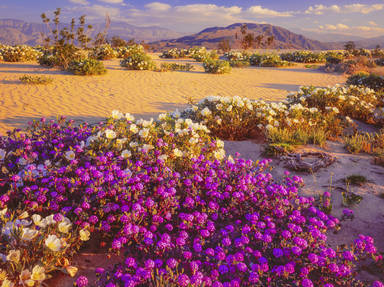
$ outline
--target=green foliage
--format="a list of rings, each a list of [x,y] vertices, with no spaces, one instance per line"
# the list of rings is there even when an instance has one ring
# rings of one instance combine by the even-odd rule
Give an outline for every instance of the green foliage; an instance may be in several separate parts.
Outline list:
[[[141,54],[145,53],[145,50],[143,46],[139,44],[134,44],[124,47],[118,47],[116,48],[117,58],[123,58],[123,59],[133,56],[131,55]]]
[[[384,76],[377,75],[372,73],[361,72],[350,76],[347,80],[347,85],[351,85],[362,86],[367,87],[376,91],[380,91],[384,90]]]
[[[34,61],[38,59],[42,54],[41,52],[29,46],[23,45],[12,46],[0,45],[0,56],[1,54],[0,60],[2,60],[8,62],[21,62]]]
[[[139,52],[137,53],[133,53],[122,60],[120,63],[121,66],[126,68],[129,70],[152,70],[156,67],[151,57],[144,52]]]
[[[49,84],[53,82],[53,80],[51,77],[43,76],[36,76],[28,75],[24,75],[20,77],[19,80],[25,84],[27,84],[40,85],[38,84],[44,85]]]
[[[295,151],[295,147],[293,145],[285,143],[269,143],[271,144],[267,144],[264,149],[264,154],[265,156],[269,156],[276,157],[288,154],[289,153],[291,153]]]
[[[231,67],[228,61],[220,60],[208,59],[204,61],[203,66],[206,73],[219,74],[221,74],[230,73],[231,69]]]
[[[266,54],[264,55],[254,54],[250,56],[250,63],[252,66],[267,67],[281,67],[288,66],[293,65],[287,61],[282,60],[279,55],[275,54]]]
[[[251,66],[250,65],[249,61],[245,60],[230,60],[229,63],[231,67],[239,68],[243,68]]]
[[[349,176],[344,179],[344,182],[351,185],[358,185],[360,186],[367,182],[367,178],[361,175],[358,175],[354,174]]]
[[[280,55],[281,59],[286,61],[302,63],[321,63],[325,61],[325,53],[321,52],[303,51],[293,51],[295,52],[284,53]]]
[[[160,72],[173,71],[190,71],[194,69],[193,65],[192,65],[188,63],[184,65],[183,64],[171,63],[161,63],[160,68],[155,69]]]
[[[187,49],[183,49],[173,48],[172,49],[165,51],[164,50],[160,56],[160,58],[167,58],[174,59],[185,58],[189,57],[189,54]]]
[[[97,60],[93,59],[84,59],[86,60],[74,61],[69,65],[69,66],[68,70],[76,75],[101,75],[106,74],[107,70],[105,68],[103,63]]]
[[[94,47],[91,53],[90,57],[91,57],[98,60],[109,60],[114,58],[118,55],[117,54],[109,44],[105,44],[97,47]]]

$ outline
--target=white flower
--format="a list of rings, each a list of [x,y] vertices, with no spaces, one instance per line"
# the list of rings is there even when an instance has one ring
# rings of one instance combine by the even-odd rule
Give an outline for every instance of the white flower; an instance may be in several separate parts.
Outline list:
[[[165,154],[161,155],[157,158],[164,161],[168,160],[166,159],[169,157]]]
[[[177,109],[172,113],[174,114],[172,114],[174,118],[179,118],[181,115],[178,109]]]
[[[138,132],[138,128],[135,124],[131,124],[130,126],[130,130],[131,132],[136,134]]]
[[[268,124],[268,126],[267,124],[265,128],[267,128],[265,129],[269,131],[270,130],[274,128],[272,125]]]
[[[123,152],[122,150],[121,157],[122,157],[126,159],[130,157],[131,157],[132,153],[128,150],[124,150]]]
[[[42,221],[42,217],[41,216],[37,214],[33,214],[31,217],[35,225],[41,227],[41,228],[45,228],[46,227],[46,223]]]
[[[144,144],[142,148],[141,149],[142,151],[147,152],[150,150],[151,150],[155,147],[152,145],[148,144]]]
[[[86,145],[87,147],[90,146],[91,143],[97,139],[97,137],[95,136],[92,136],[88,137],[86,141]]]
[[[68,233],[72,225],[70,222],[63,221],[59,223],[58,227],[59,231],[66,234],[67,233]]]
[[[59,251],[61,248],[61,242],[59,238],[55,235],[49,235],[45,241],[45,245],[51,250],[55,252]]]
[[[333,111],[336,113],[339,113],[339,109],[337,107],[333,107]]]
[[[0,160],[3,160],[5,158],[6,154],[5,150],[1,149],[0,150]]]
[[[192,109],[195,113],[198,109],[198,107],[194,105],[193,104]]]
[[[233,107],[231,104],[227,109],[226,111],[229,112],[231,112]]]
[[[140,130],[139,135],[144,138],[148,137],[149,135],[149,129],[147,128],[143,128],[145,129]]]
[[[220,150],[214,152],[214,155],[216,159],[220,160],[224,159],[225,155],[225,151],[224,149],[220,149]]]
[[[138,146],[138,143],[136,142],[130,142],[129,146],[132,148],[134,148]]]
[[[105,134],[108,139],[112,139],[116,138],[116,134],[113,130],[109,129],[108,128],[105,132]]]
[[[32,240],[36,235],[37,237],[38,231],[33,229],[27,228],[23,228],[21,238],[23,240],[28,241]]]
[[[223,148],[224,146],[224,142],[223,141],[218,139],[216,142],[216,146],[220,148]]]
[[[167,118],[167,114],[163,113],[161,113],[158,117],[159,120],[162,121],[166,119]]]
[[[80,237],[80,240],[83,241],[88,241],[90,237],[90,232],[88,230],[84,229],[82,229],[82,231],[81,229],[79,233]]]
[[[123,115],[120,111],[117,110],[113,110],[112,113],[112,118],[115,119],[120,119],[124,116]]]
[[[183,152],[176,148],[176,150],[175,148],[173,152],[176,157],[182,157],[183,156]]]
[[[127,121],[132,121],[130,122],[134,121],[135,117],[129,113],[127,113],[126,112],[125,117]]]
[[[201,112],[202,115],[204,116],[208,116],[212,113],[211,112],[206,106]]]
[[[18,163],[19,165],[23,165],[23,166],[27,164],[27,161],[23,158],[19,158]]]
[[[75,158],[75,153],[72,151],[67,151],[65,154],[66,159],[70,161],[74,160]]]

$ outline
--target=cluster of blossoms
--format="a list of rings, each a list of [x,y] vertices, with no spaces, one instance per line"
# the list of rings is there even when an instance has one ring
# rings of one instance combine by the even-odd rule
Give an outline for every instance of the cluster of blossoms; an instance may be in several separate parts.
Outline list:
[[[108,44],[106,44],[96,47],[94,47],[90,54],[90,58],[91,57],[98,60],[107,60],[115,58],[117,56],[117,52]]]
[[[230,61],[232,60],[243,61],[248,61],[249,59],[249,54],[245,52],[233,51],[229,51],[224,54],[224,57]]]
[[[160,55],[160,59],[161,58],[169,59],[169,58],[173,59],[186,58],[190,57],[188,49],[183,49],[174,48],[167,50],[162,52],[162,54]]]
[[[349,248],[345,247],[334,250],[328,246],[326,232],[336,227],[339,223],[338,219],[326,214],[313,206],[314,198],[298,197],[298,187],[303,181],[297,177],[287,177],[280,184],[276,183],[270,174],[263,172],[269,161],[262,161],[258,164],[240,159],[210,162],[201,157],[193,160],[192,169],[176,175],[174,179],[176,183],[173,204],[168,209],[150,216],[144,206],[136,207],[136,215],[141,217],[141,221],[131,222],[135,217],[124,217],[124,227],[120,238],[112,242],[113,248],[118,249],[127,241],[133,243],[125,249],[126,259],[124,263],[116,265],[114,269],[101,273],[99,285],[106,286],[254,286],[361,286],[354,278],[356,261],[369,257],[380,259],[370,237],[360,236]],[[148,201],[149,193],[147,197],[143,197],[143,203]],[[157,211],[159,202],[154,200]]]
[[[19,62],[34,61],[39,58],[42,54],[41,52],[37,50],[32,47],[25,45],[9,46],[5,45],[1,45],[0,50],[1,60],[8,62]]]
[[[188,49],[188,55],[189,57],[194,59],[198,62],[204,62],[211,59],[216,60],[218,59],[217,51],[213,50],[209,52],[205,47],[193,47]]]
[[[291,64],[290,62],[282,60],[280,56],[276,54],[264,54],[262,55],[258,54],[253,54],[249,57],[250,65],[254,66],[265,67],[279,67],[290,66]]]
[[[123,59],[132,55],[135,54],[145,53],[145,50],[143,46],[138,44],[134,44],[129,46],[123,47],[117,47],[114,49],[118,58],[123,58]]]
[[[24,212],[17,216],[6,208],[0,211],[0,280],[1,286],[40,286],[43,281],[49,278],[49,273],[57,270],[61,270],[73,277],[76,275],[78,268],[70,265],[70,260],[79,248],[82,242],[89,240],[90,232],[86,229],[73,228],[71,221],[66,217],[59,213],[53,214],[44,218],[37,214],[29,216],[28,212]]]
[[[267,103],[261,100],[252,100],[245,98],[212,96],[204,99],[182,112],[182,116],[204,123],[215,136],[226,139],[240,139],[249,137],[252,132],[258,131],[267,136],[270,131],[277,128],[291,130],[303,129],[308,130],[325,130],[330,137],[339,136],[345,127],[354,125],[352,118],[369,123],[380,123],[379,119],[383,117],[377,114],[384,102],[373,90],[362,87],[350,86],[344,87],[336,86],[331,88],[302,87],[298,92],[288,96],[287,101],[276,103]]]
[[[291,52],[280,54],[281,59],[292,62],[303,63],[320,63],[325,62],[326,56],[328,55],[327,52],[323,52],[303,51],[293,51],[295,52]]]
[[[231,69],[230,63],[228,61],[211,59],[208,59],[203,62],[203,66],[206,73],[219,74],[221,74],[230,73]]]
[[[135,49],[134,51],[125,55],[123,60],[121,60],[120,64],[121,66],[126,68],[129,70],[152,70],[156,67],[153,61],[150,56],[146,54],[144,50],[140,51],[139,49]]]

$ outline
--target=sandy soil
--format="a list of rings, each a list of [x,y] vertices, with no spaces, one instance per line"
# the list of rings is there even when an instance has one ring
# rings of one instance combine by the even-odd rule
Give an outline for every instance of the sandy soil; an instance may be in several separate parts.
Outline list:
[[[214,75],[204,73],[201,63],[197,63],[193,60],[159,60],[158,55],[152,55],[156,61],[184,63],[189,62],[195,66],[195,70],[190,72],[172,72],[128,71],[119,66],[119,60],[105,61],[108,72],[105,76],[75,76],[58,70],[42,68],[37,63],[0,63],[0,134],[4,134],[8,130],[15,127],[24,127],[28,121],[43,117],[54,118],[59,115],[65,115],[78,120],[85,120],[89,122],[97,122],[110,115],[111,110],[117,109],[147,118],[163,111],[172,111],[186,103],[186,98],[190,97],[197,99],[212,95],[233,96],[237,95],[254,99],[261,99],[274,101],[284,99],[288,92],[295,91],[302,85],[326,86],[345,82],[345,77],[340,75],[328,74],[299,65],[288,68],[257,68],[233,69],[231,74],[225,75]],[[54,81],[51,85],[36,86],[22,84],[18,78],[24,74],[35,75],[47,75],[53,77]]]

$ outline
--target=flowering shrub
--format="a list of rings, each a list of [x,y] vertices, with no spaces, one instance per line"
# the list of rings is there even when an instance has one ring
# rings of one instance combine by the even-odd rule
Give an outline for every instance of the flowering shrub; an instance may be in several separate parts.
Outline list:
[[[184,49],[173,48],[166,51],[163,51],[161,55],[160,54],[160,58],[169,58],[174,59],[185,58],[189,57],[189,50],[185,49]]]
[[[139,52],[137,53],[133,53],[129,56],[125,57],[120,63],[121,66],[126,68],[129,70],[152,70],[156,67],[150,56],[148,55],[144,52]]]
[[[226,53],[225,52],[224,56],[227,60],[232,61],[230,60],[239,61],[248,61],[249,59],[249,54],[245,52],[242,52],[230,51]]]
[[[221,60],[208,59],[204,61],[203,66],[206,73],[221,74],[230,73],[231,69],[229,62]]]
[[[370,123],[375,123],[377,122],[375,114],[376,108],[384,105],[384,101],[382,97],[378,97],[374,90],[368,89],[370,88],[359,87],[351,85],[346,87],[338,86],[330,88],[326,88],[304,87],[297,93],[288,97],[288,101],[292,104],[301,104],[308,108],[316,108],[323,112],[333,110],[343,116],[361,120]]]
[[[302,63],[318,63],[325,62],[325,53],[322,52],[318,53],[310,51],[296,51],[288,53],[284,53],[280,55],[281,59],[286,61]]]
[[[78,61],[73,61],[69,66],[68,70],[76,75],[101,75],[106,74],[107,70],[105,68],[103,63],[97,60],[93,59],[89,58],[91,59],[87,59]]]
[[[201,158],[193,160],[193,169],[184,171],[174,179],[179,184],[170,207],[159,209],[159,202],[155,199],[156,210],[160,210],[156,216],[148,214],[147,208],[141,205],[136,207],[135,213],[142,218],[141,223],[127,223],[119,240],[115,242],[115,248],[120,249],[123,241],[135,242],[125,249],[126,258],[125,262],[117,265],[111,270],[102,273],[98,284],[102,286],[234,286],[364,286],[355,279],[355,264],[362,259],[370,257],[379,259],[372,238],[361,235],[351,246],[333,249],[328,246],[326,232],[336,227],[339,223],[338,219],[326,214],[313,206],[314,199],[297,196],[298,186],[303,182],[297,177],[288,177],[278,185],[269,174],[262,171],[267,167],[268,161],[262,161],[257,165],[249,161],[238,159],[220,163],[207,161]],[[143,202],[149,199],[144,197]]]
[[[143,46],[138,44],[133,44],[135,45],[132,45],[124,47],[117,47],[115,50],[117,54],[117,58],[125,58],[130,57],[133,55],[140,54],[144,54],[145,52],[145,50]]]
[[[346,83],[350,85],[351,85],[367,87],[375,91],[384,91],[384,76],[382,76],[374,74],[364,73],[366,72],[362,72],[349,76]]]
[[[38,76],[24,75],[19,78],[19,79],[22,83],[27,84],[38,85],[40,84],[45,85],[49,84],[53,82],[53,78],[45,76]]]
[[[248,60],[230,60],[229,63],[230,66],[233,67],[240,68],[244,68],[250,66],[250,64]]]
[[[98,60],[107,60],[115,58],[117,55],[117,54],[109,44],[105,44],[97,47],[94,47],[90,55],[90,57]]]
[[[26,45],[10,46],[5,46],[5,45],[0,47],[0,53],[2,56],[2,60],[3,60],[7,62],[17,62],[34,61],[38,59],[41,55],[42,53],[31,47]]]
[[[216,51],[214,50],[210,51],[212,52],[207,51],[205,47],[195,47],[188,49],[188,55],[191,56],[189,57],[194,59],[198,62],[204,62],[211,59],[213,60],[217,60],[219,58]]]
[[[285,61],[281,59],[279,55],[273,54],[268,55],[268,54],[265,55],[253,54],[250,57],[250,63],[252,66],[267,67],[279,67],[288,66],[291,64],[287,61]]]
[[[194,66],[188,63],[184,65],[183,64],[171,63],[161,63],[160,67],[158,68],[156,68],[156,70],[161,72],[172,71],[190,71],[194,69]]]
[[[45,280],[49,278],[51,272],[59,270],[68,274],[73,277],[77,272],[77,268],[70,265],[70,258],[77,252],[83,241],[89,240],[89,231],[86,229],[79,229],[73,226],[70,220],[59,213],[50,215],[44,218],[37,214],[30,216],[25,212],[17,216],[6,209],[0,210],[0,228],[1,232],[0,239],[0,254],[1,258],[0,265],[0,282],[2,282],[2,286],[40,286]]]

